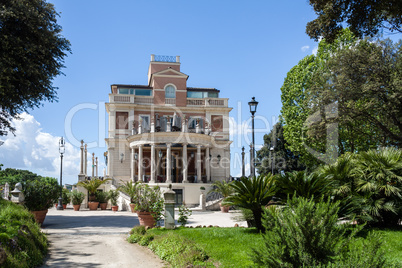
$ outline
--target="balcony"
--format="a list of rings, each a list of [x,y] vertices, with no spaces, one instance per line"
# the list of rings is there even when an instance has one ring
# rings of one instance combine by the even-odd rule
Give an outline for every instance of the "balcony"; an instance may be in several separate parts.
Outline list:
[[[112,103],[128,103],[135,104],[148,105],[152,105],[154,102],[154,98],[151,96],[137,96],[133,95],[115,94],[109,94],[109,102]]]
[[[200,99],[202,98],[187,98],[187,106],[202,107],[228,107],[228,98],[206,98]]]

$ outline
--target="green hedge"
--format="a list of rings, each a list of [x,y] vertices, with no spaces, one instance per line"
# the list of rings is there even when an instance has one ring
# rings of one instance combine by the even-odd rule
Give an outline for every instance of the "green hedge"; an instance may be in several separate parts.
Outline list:
[[[22,267],[36,267],[42,263],[45,255],[47,254],[48,245],[46,236],[41,232],[40,228],[36,223],[33,216],[29,211],[22,207],[6,200],[0,199],[0,256],[6,254],[5,262],[0,258],[0,267],[11,267],[15,268]]]

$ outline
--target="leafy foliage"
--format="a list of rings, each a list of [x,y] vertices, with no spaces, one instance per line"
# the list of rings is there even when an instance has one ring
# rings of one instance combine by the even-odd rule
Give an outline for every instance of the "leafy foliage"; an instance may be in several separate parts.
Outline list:
[[[317,41],[319,38],[323,37],[332,43],[340,33],[342,29],[342,24],[346,23],[354,34],[359,37],[368,36],[373,36],[378,33],[380,29],[386,29],[392,32],[397,32],[402,33],[402,6],[399,0],[378,1],[366,0],[348,0],[344,1],[334,0],[310,0],[310,4],[318,16],[318,18],[308,23],[306,27],[306,32],[309,36]]]
[[[332,189],[331,181],[328,180],[320,174],[315,172],[311,173],[304,171],[296,171],[283,174],[284,175],[279,174],[274,177],[276,189],[275,197],[277,197],[286,202],[287,198],[298,197],[303,197],[307,199],[319,200],[324,196],[328,196]]]
[[[67,189],[63,188],[62,191],[62,204],[65,205],[69,204],[71,202],[71,198],[70,191]]]
[[[52,4],[47,3],[43,0],[25,0],[15,1],[7,0],[2,2],[0,9],[0,52],[0,136],[7,135],[8,131],[14,133],[15,129],[11,126],[10,121],[17,118],[19,113],[40,106],[43,101],[56,101],[56,88],[52,86],[52,79],[61,74],[60,69],[64,67],[63,63],[66,52],[70,51],[70,42],[61,36],[62,29],[57,23],[57,14]]]
[[[297,170],[304,170],[305,166],[301,163],[299,159],[299,155],[294,153],[288,148],[288,144],[283,135],[283,127],[281,122],[277,122],[269,134],[264,135],[264,144],[262,148],[257,151],[257,167],[259,175],[266,175],[272,172],[272,164],[274,165],[273,169],[275,174],[282,172],[280,171],[287,172]],[[269,150],[273,146],[273,151]]]
[[[226,198],[226,203],[230,205],[234,205],[251,210],[252,211],[256,227],[259,231],[263,231],[263,228],[261,220],[262,219],[263,207],[267,205],[271,200],[275,192],[272,176],[257,176],[259,177],[249,178],[244,177],[239,180],[241,181],[233,181],[231,186],[234,190],[234,194]]]
[[[215,192],[213,193],[218,193],[220,194],[225,198],[229,196],[233,193],[233,188],[229,185],[231,185],[230,181],[229,183],[225,181],[216,181],[212,184],[213,188],[208,192],[210,193]]]
[[[27,209],[31,211],[39,211],[48,209],[53,206],[56,202],[59,196],[62,189],[58,184],[57,180],[53,178],[40,178],[42,179],[27,182],[23,186],[23,190],[25,197],[25,202],[24,204]]]
[[[0,170],[0,185],[4,185],[7,181],[8,185],[9,183],[10,189],[14,189],[16,183],[20,182],[23,184],[26,182],[36,180],[42,178],[42,177],[38,175],[27,170],[22,170],[10,168],[5,168],[7,169]]]
[[[84,201],[85,197],[85,194],[76,190],[73,190],[70,194],[73,206],[74,205],[82,205],[80,204]]]
[[[104,179],[102,180],[98,178],[92,178],[89,180],[81,181],[77,183],[77,186],[80,186],[86,189],[91,197],[94,198],[98,188],[103,184],[108,183],[106,182],[112,180],[110,179]]]
[[[96,200],[100,203],[107,203],[109,199],[108,194],[107,192],[103,191],[97,191],[95,192]]]
[[[43,259],[46,255],[48,246],[46,236],[42,233],[40,228],[35,221],[32,214],[22,207],[13,203],[0,198],[0,250],[3,249],[7,256],[5,263],[3,263],[1,267],[37,267],[43,262]]]
[[[139,191],[139,184],[141,183],[137,182],[125,181],[124,180],[123,185],[120,186],[119,189],[120,190],[124,192],[130,196],[130,202],[132,203],[136,203],[138,199]]]
[[[112,206],[117,206],[117,200],[119,196],[119,191],[117,189],[113,190],[114,189],[110,190],[109,189],[108,196],[111,202]]]
[[[187,223],[189,216],[193,215],[192,214],[192,211],[188,208],[186,207],[184,203],[179,207],[179,215],[178,222],[182,225],[180,226],[185,226]]]
[[[368,243],[373,247],[352,246],[352,239],[363,226],[351,228],[348,224],[338,224],[338,217],[339,203],[333,203],[329,200],[325,202],[316,202],[302,198],[294,197],[287,202],[287,206],[281,209],[274,207],[267,208],[264,218],[264,225],[267,231],[264,235],[264,247],[254,249],[253,259],[258,265],[266,267],[323,267],[328,265],[330,267],[339,267],[339,264],[346,265],[340,267],[366,267],[360,266],[368,261],[361,258],[354,259],[354,257],[360,254],[367,256],[367,252],[369,252],[373,267],[385,267],[383,255],[380,249],[381,243],[377,236]],[[351,263],[356,265],[346,266]]]

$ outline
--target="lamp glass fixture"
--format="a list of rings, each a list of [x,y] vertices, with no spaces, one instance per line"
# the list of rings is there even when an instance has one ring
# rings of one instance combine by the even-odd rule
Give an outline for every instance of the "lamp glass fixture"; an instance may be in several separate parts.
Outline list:
[[[162,158],[163,154],[161,150],[159,150],[159,158]]]
[[[255,97],[252,97],[252,101],[248,102],[248,103],[250,110],[251,114],[254,115],[255,111],[256,113],[258,103],[259,102],[255,101]]]
[[[138,153],[135,153],[134,155],[134,159],[137,160],[138,158]]]
[[[124,155],[125,154],[121,153],[120,157],[122,158],[120,158],[121,162],[122,163],[124,159]]]
[[[59,141],[59,152],[60,154],[64,154],[65,152],[65,141],[63,137],[61,137]]]

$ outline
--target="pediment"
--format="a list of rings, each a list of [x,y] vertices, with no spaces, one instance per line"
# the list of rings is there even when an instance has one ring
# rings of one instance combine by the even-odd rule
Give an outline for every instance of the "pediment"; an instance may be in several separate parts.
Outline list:
[[[170,68],[151,74],[154,76],[167,76],[182,77],[187,79],[188,77],[189,76],[183,73]]]

